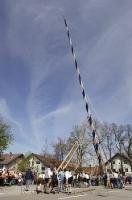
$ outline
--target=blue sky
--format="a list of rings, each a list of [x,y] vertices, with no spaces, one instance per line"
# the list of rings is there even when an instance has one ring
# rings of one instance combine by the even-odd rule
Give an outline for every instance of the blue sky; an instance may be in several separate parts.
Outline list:
[[[44,0],[11,0],[1,0],[0,3],[0,67],[0,115],[11,124],[12,130],[15,137],[14,143],[9,149],[9,151],[18,152],[28,152],[26,151],[40,152],[46,139],[50,145],[60,136],[66,138],[69,134],[75,124],[81,124],[86,118],[86,114],[72,58],[70,51],[62,15],[65,16],[69,25],[76,54],[87,95],[88,95],[93,115],[101,121],[121,123],[132,123],[132,91],[131,87],[132,83],[132,28],[131,24],[132,14],[132,1],[128,0]]]

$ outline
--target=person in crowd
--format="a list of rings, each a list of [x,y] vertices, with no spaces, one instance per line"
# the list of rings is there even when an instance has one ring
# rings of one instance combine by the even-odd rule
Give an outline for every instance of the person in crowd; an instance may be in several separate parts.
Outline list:
[[[20,173],[19,171],[17,179],[17,183],[19,186],[23,185],[23,180],[21,171]]]
[[[120,190],[121,189],[124,187],[123,179],[123,176],[119,171],[117,181],[117,186]]]
[[[88,173],[86,173],[85,176],[87,184],[87,186],[90,186],[90,178]]]
[[[50,167],[49,165],[46,169],[45,167],[45,181],[44,192],[47,192],[47,190],[49,194],[49,191],[51,183],[53,173],[50,168]]]
[[[30,168],[26,171],[25,176],[26,189],[24,190],[28,191],[31,184],[32,184],[33,180],[33,174]]]
[[[45,173],[43,173],[45,172],[41,173],[37,176],[39,177],[36,177],[36,191],[38,195],[40,193],[43,192],[44,188],[44,185]],[[35,177],[35,176],[34,175],[34,177]]]
[[[4,184],[4,179],[3,172],[4,171],[0,170],[0,186],[3,186]]]
[[[39,178],[45,179],[45,173],[43,172],[44,173],[39,173],[38,175],[38,179]]]
[[[63,170],[61,168],[58,173],[58,181],[59,191],[63,191],[64,187],[64,177],[65,175]]]
[[[70,170],[65,169],[65,173],[64,171],[65,177],[65,183],[66,191],[68,194],[71,193],[71,186],[73,179],[72,175]]]
[[[87,177],[85,172],[82,172],[82,178],[83,182],[87,187],[87,178],[85,177]]]
[[[118,187],[118,174],[115,170],[113,173],[113,187],[116,188]]]
[[[104,186],[107,187],[107,173],[105,172],[103,176]]]
[[[111,176],[110,172],[107,172],[107,188],[111,188]]]
[[[53,175],[53,173],[50,168],[49,165],[45,170],[45,178],[46,182],[50,181],[48,180],[51,179],[52,175]]]
[[[55,194],[56,191],[59,192],[59,187],[58,176],[58,172],[56,168],[55,166],[52,171],[52,175],[51,186],[51,191],[49,191]],[[57,187],[57,191],[56,189]]]
[[[78,183],[77,174],[75,172],[72,177],[73,177],[73,181],[72,186],[74,187],[78,185]]]
[[[3,172],[4,181],[4,185],[9,185],[9,179],[10,181],[9,174],[9,170],[8,169],[4,169]]]

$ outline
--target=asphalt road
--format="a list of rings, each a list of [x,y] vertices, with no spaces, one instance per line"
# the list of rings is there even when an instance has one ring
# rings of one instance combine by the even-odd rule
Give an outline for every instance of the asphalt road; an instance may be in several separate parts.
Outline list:
[[[101,188],[97,188],[93,191],[84,192],[80,193],[70,194],[71,195],[61,193],[57,194],[38,194],[38,195],[32,191],[28,192],[21,192],[16,188],[12,188],[11,187],[10,192],[2,191],[0,189],[0,200],[76,200],[103,200],[132,200],[132,189],[130,190],[124,190],[126,189],[118,190],[108,190]]]

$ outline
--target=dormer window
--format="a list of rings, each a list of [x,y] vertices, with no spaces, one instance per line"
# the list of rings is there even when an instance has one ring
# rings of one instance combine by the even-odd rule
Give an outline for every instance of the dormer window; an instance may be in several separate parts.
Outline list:
[[[124,164],[127,164],[127,161],[125,159]]]
[[[40,161],[36,161],[36,164],[40,164]]]

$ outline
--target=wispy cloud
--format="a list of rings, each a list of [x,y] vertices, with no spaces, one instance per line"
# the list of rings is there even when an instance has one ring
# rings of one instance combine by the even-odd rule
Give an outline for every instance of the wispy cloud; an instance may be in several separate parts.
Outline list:
[[[132,60],[131,54],[132,48],[132,38],[131,40],[132,29],[130,25],[132,14],[132,3],[126,0],[121,2],[113,0],[109,1],[103,0],[99,1],[97,0],[83,1],[78,0],[70,1],[56,1],[52,2],[46,1],[25,0],[21,1],[8,2],[8,13],[5,8],[6,21],[6,25],[3,30],[4,40],[1,50],[5,58],[6,62],[1,63],[0,71],[4,71],[3,65],[10,71],[12,69],[12,65],[16,65],[16,68],[22,68],[29,73],[26,84],[29,89],[21,97],[21,101],[26,103],[16,108],[8,97],[7,101],[5,89],[7,86],[10,92],[9,85],[1,80],[4,90],[1,96],[0,103],[0,107],[2,115],[17,126],[17,136],[19,139],[19,135],[30,144],[30,149],[35,148],[36,151],[40,151],[42,147],[44,137],[49,137],[53,140],[59,136],[63,137],[68,136],[74,124],[81,123],[86,116],[85,110],[77,78],[75,72],[74,64],[72,59],[67,38],[66,32],[61,14],[66,16],[70,29],[81,73],[86,90],[86,92],[90,98],[92,110],[97,112],[99,117],[102,121],[129,122],[132,115],[131,108],[132,104],[131,79],[132,72],[131,68]],[[18,101],[19,84],[16,83],[11,95]],[[19,113],[19,119],[15,116],[15,112]],[[14,62],[7,62],[9,58]],[[12,76],[16,77],[15,71]],[[8,76],[4,76],[8,81]],[[22,116],[23,110],[26,110]],[[17,142],[16,146],[19,146]]]
[[[56,109],[56,110],[49,113],[45,116],[40,117],[37,121],[38,122],[43,122],[43,121],[53,117],[54,118],[55,116],[55,118],[59,116],[57,115],[63,115],[68,113],[71,109],[72,105],[70,104],[71,105],[67,105],[58,109]]]
[[[2,98],[0,98],[0,113],[1,117],[7,120],[17,126],[20,132],[22,133],[23,131],[21,124],[11,116],[11,113],[7,103],[6,99]]]
[[[7,103],[6,99],[2,98],[0,98],[0,114],[3,119],[7,121],[7,123],[11,124],[9,123],[11,123],[13,127],[11,128],[14,129],[15,129],[19,131],[20,134],[21,132],[22,137],[26,138],[27,139],[26,135],[24,133],[22,125],[16,120],[12,117],[10,110]]]

